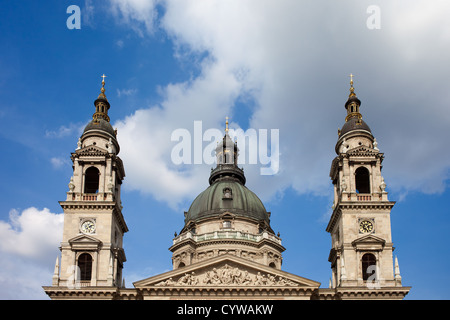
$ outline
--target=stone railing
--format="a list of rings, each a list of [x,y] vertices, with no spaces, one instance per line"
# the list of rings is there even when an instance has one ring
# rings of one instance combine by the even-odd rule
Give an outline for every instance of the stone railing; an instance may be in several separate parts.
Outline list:
[[[370,194],[364,194],[366,195],[358,194],[357,195],[357,200],[360,201],[371,201],[372,198]]]
[[[361,194],[353,192],[349,192],[347,193],[343,193],[342,196],[343,200],[346,201],[372,201],[372,195],[370,194]]]
[[[89,280],[82,280],[78,282],[81,288],[82,287],[90,287],[91,285],[91,281]]]
[[[114,194],[112,193],[84,193],[68,192],[67,195],[67,201],[114,201],[115,199]]]
[[[82,194],[81,197],[82,195],[82,200],[85,201],[97,201],[98,195],[99,194]]]
[[[259,234],[254,234],[238,231],[231,230],[227,231],[216,231],[197,235],[190,232],[183,233],[173,239],[173,243],[174,245],[186,239],[191,239],[197,242],[212,240],[228,239],[241,240],[245,240],[255,242],[259,242],[264,239],[270,240],[280,245],[281,245],[281,239],[274,235],[267,232],[263,232]]]
[[[388,201],[388,192],[368,193],[362,194],[354,192],[348,192],[346,193],[342,193],[341,196],[342,201],[350,201],[361,202],[382,201]]]

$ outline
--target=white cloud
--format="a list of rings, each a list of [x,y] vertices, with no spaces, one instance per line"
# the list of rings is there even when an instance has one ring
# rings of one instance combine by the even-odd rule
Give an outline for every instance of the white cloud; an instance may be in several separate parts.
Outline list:
[[[14,209],[9,212],[9,221],[0,221],[0,253],[2,257],[2,268],[0,268],[0,299],[44,299],[46,296],[41,286],[44,284],[51,284],[51,278],[54,265],[48,265],[48,261],[54,261],[59,253],[58,247],[62,238],[63,224],[63,214],[56,214],[52,213],[46,208],[41,210],[31,207],[20,212]]]
[[[45,133],[45,137],[48,138],[63,138],[69,136],[73,134],[81,134],[86,125],[87,124],[80,125],[79,123],[73,124],[75,123],[70,123],[70,124],[66,126],[64,125],[60,126],[57,130],[46,130]]]
[[[110,8],[111,12],[123,23],[127,24],[139,34],[143,37],[144,33],[141,29],[143,25],[146,32],[152,33],[155,28],[155,22],[157,17],[157,13],[156,6],[160,0],[110,0],[111,5]]]
[[[129,96],[133,95],[137,93],[137,89],[120,89],[122,90],[117,89],[117,95],[120,99],[121,96]]]
[[[174,43],[177,57],[181,59],[206,53],[199,65],[201,73],[188,82],[171,84],[163,89],[163,100],[158,107],[140,110],[118,123],[122,155],[128,174],[128,182],[132,187],[152,194],[158,199],[172,203],[193,194],[193,189],[207,179],[207,173],[194,165],[180,169],[170,164],[170,134],[176,128],[190,128],[194,120],[203,120],[204,127],[221,128],[225,115],[239,118],[240,110],[233,108],[237,100],[244,96],[254,104],[249,123],[251,128],[280,129],[280,172],[275,176],[259,176],[259,167],[245,167],[249,187],[264,199],[279,195],[285,188],[292,187],[300,193],[330,194],[330,183],[328,174],[334,151],[338,128],[344,124],[345,113],[344,104],[348,95],[348,74],[354,73],[356,92],[362,103],[361,111],[386,156],[383,170],[388,187],[397,191],[414,190],[425,192],[438,192],[444,188],[450,164],[450,150],[443,148],[450,133],[450,117],[447,111],[450,95],[446,85],[450,81],[445,71],[446,55],[439,52],[449,52],[449,24],[445,16],[450,4],[438,2],[432,7],[425,1],[381,1],[381,30],[369,30],[366,25],[368,3],[276,1],[209,1],[185,0],[160,2],[164,5],[164,14],[158,21]],[[128,21],[155,22],[154,2],[148,2],[144,9],[142,1],[115,1],[115,7]]]
[[[52,163],[53,168],[58,169],[64,167],[62,166],[67,166],[71,164],[71,163],[68,159],[64,157],[65,158],[59,157],[53,157],[50,159],[51,165]]]
[[[123,48],[124,46],[124,41],[120,39],[115,42],[115,43],[119,48]]]
[[[0,251],[31,258],[40,258],[46,255],[49,251],[53,251],[58,246],[62,236],[63,214],[56,214],[52,213],[46,208],[39,210],[36,208],[32,207],[24,210],[20,213],[15,209],[11,210],[9,214],[10,222],[0,221]]]
[[[92,0],[85,0],[84,6],[81,12],[82,22],[82,26],[86,26],[84,25],[90,26],[94,26],[94,20],[95,22],[94,16],[95,8],[92,3]]]
[[[139,190],[154,195],[156,199],[167,202],[174,208],[186,197],[193,198],[207,183],[208,172],[211,166],[199,165],[194,165],[182,168],[174,165],[171,160],[171,149],[176,145],[171,140],[172,131],[182,127],[193,133],[194,120],[202,120],[203,131],[210,128],[223,128],[225,116],[232,106],[233,98],[239,94],[240,86],[232,75],[224,73],[220,65],[215,64],[210,68],[205,68],[202,76],[195,81],[177,84],[168,86],[163,93],[166,98],[161,106],[138,110],[132,115],[114,124],[118,131],[118,137],[121,148],[120,155],[126,167],[127,181],[126,187]]]

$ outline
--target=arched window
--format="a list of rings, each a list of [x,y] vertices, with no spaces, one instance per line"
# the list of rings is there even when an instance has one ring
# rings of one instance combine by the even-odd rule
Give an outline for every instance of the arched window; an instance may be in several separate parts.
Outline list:
[[[361,262],[362,264],[362,272],[363,280],[368,280],[370,276],[371,276],[375,275],[375,279],[377,279],[376,270],[376,259],[374,255],[370,253],[367,253],[362,256]]]
[[[274,262],[271,262],[269,265],[269,267],[276,268],[276,266]]]
[[[84,253],[79,256],[78,261],[78,265],[80,272],[80,279],[81,281],[86,280],[91,280],[92,274],[92,259],[91,255],[87,253]]]
[[[186,267],[184,266],[186,265],[182,262],[180,262],[178,266],[178,268]]]
[[[360,167],[356,169],[355,174],[355,178],[356,192],[359,193],[370,193],[370,175],[368,169],[364,167]]]
[[[98,192],[99,184],[99,170],[95,167],[90,167],[86,170],[85,175],[85,180],[84,193],[96,193]]]

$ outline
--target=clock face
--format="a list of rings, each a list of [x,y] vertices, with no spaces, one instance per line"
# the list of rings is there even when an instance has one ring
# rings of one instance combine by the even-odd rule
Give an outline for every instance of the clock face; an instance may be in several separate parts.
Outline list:
[[[363,220],[362,222],[361,220],[359,227],[359,231],[362,233],[368,233],[373,232],[374,228],[373,222],[369,220]]]
[[[85,221],[84,221],[81,226],[81,231],[84,233],[94,233],[95,229],[95,225],[93,221],[89,220]]]

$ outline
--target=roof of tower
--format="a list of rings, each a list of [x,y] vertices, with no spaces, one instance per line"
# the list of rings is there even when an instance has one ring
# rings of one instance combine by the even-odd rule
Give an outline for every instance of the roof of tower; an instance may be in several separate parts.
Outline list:
[[[93,116],[93,120],[87,124],[83,132],[83,135],[89,131],[94,130],[108,133],[115,138],[116,136],[116,132],[112,126],[109,121],[108,111],[110,107],[110,105],[106,97],[105,92],[105,82],[104,78],[107,76],[102,75],[102,86],[101,91],[94,103],[96,110]]]
[[[347,133],[351,131],[358,130],[365,130],[369,132],[371,132],[371,131],[368,125],[361,119],[359,119],[355,117],[348,120],[342,127],[340,131],[340,136],[342,136]]]
[[[109,122],[103,119],[97,119],[89,122],[86,126],[83,132],[83,134],[91,130],[98,130],[103,131],[108,133],[114,137],[116,137],[116,134],[115,130]]]
[[[346,122],[340,130],[339,135],[341,138],[345,134],[351,131],[358,130],[363,130],[367,131],[371,133],[370,127],[362,120],[362,116],[359,110],[360,104],[361,106],[361,101],[357,97],[354,91],[353,82],[353,74],[350,74],[351,79],[350,84],[350,93],[345,105],[347,112]],[[350,106],[354,105],[357,107],[353,110]],[[351,108],[349,111],[349,107]]]

